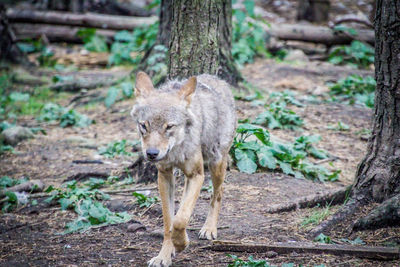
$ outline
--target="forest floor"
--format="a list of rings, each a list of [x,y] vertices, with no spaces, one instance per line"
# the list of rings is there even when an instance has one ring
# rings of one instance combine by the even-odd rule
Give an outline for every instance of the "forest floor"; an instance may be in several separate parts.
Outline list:
[[[373,110],[364,107],[323,101],[321,97],[309,101],[311,95],[322,95],[328,91],[326,81],[336,81],[350,74],[373,75],[373,71],[361,71],[322,62],[279,62],[272,60],[258,60],[242,69],[243,76],[261,91],[263,95],[288,89],[296,93],[296,98],[305,103],[304,107],[291,107],[306,121],[302,131],[270,130],[272,135],[284,141],[292,141],[300,135],[319,134],[322,138],[317,147],[327,150],[334,157],[333,168],[328,162],[322,163],[328,168],[341,169],[339,181],[321,183],[289,176],[277,171],[265,171],[252,174],[244,174],[231,167],[225,180],[223,202],[220,216],[218,238],[224,240],[267,243],[271,242],[310,241],[307,234],[315,225],[300,226],[308,216],[326,209],[322,207],[270,214],[265,211],[273,205],[292,202],[298,198],[352,185],[357,165],[365,154],[367,144],[366,129],[370,129]],[[161,246],[162,238],[160,231],[162,227],[161,206],[159,202],[145,209],[139,207],[130,193],[113,194],[106,203],[111,210],[126,211],[144,227],[132,232],[127,229],[131,222],[91,229],[83,233],[60,234],[64,229],[65,225],[77,216],[72,210],[63,211],[57,206],[43,204],[45,197],[37,199],[39,204],[35,206],[28,205],[0,216],[0,266],[146,266],[146,262],[157,254]],[[129,112],[134,100],[129,99],[118,102],[108,110],[101,102],[93,104],[76,104],[76,109],[94,119],[97,123],[85,128],[61,128],[56,125],[39,123],[31,116],[20,116],[17,121],[19,125],[44,127],[48,135],[37,134],[34,139],[23,141],[15,147],[15,153],[7,153],[0,156],[0,176],[6,175],[16,178],[25,177],[42,180],[46,185],[58,186],[69,177],[82,173],[99,173],[107,176],[120,173],[136,159],[128,157],[105,158],[98,154],[98,148],[116,140],[137,140],[138,136]],[[233,261],[225,252],[213,252],[203,248],[211,242],[198,239],[197,234],[206,216],[211,193],[204,189],[199,198],[189,226],[190,245],[184,252],[177,254],[173,261],[173,266],[226,266]],[[287,255],[281,254],[268,258],[266,254],[231,253],[245,260],[251,255],[256,259],[265,259],[273,265],[288,263],[305,266],[323,265],[328,266],[400,266],[400,261],[376,261],[347,256],[320,255],[292,253]],[[347,235],[347,225],[361,215],[357,214],[327,234],[336,243],[346,243],[342,239],[353,240],[358,237],[368,246],[398,246],[400,239],[400,227],[386,228],[375,231],[361,231]],[[58,73],[88,79],[119,77],[129,74],[129,69],[123,68],[91,69]],[[253,118],[263,110],[263,106],[253,106],[252,102],[236,100],[237,112],[240,119]],[[124,188],[141,188],[152,196],[158,196],[155,183],[129,185]],[[78,95],[64,93],[56,98],[59,104],[66,106]],[[30,70],[32,75],[50,77],[57,73],[53,70],[37,69]],[[343,131],[328,129],[327,125],[336,125],[339,121],[349,125],[349,130]],[[74,160],[94,159],[101,160],[104,164],[73,164]],[[87,92],[91,94],[106,94],[108,87]],[[178,181],[178,195],[182,192],[182,176]],[[327,209],[330,215],[340,207],[332,206]],[[209,184],[209,176],[207,172],[205,186]],[[33,86],[25,85],[26,90],[33,90]]]

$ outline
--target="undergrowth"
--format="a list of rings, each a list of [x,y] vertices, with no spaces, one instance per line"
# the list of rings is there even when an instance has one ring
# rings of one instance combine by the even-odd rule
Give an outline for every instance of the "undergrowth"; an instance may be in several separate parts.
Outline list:
[[[133,142],[125,140],[127,139],[123,139],[119,141],[115,141],[111,142],[105,146],[101,147],[100,147],[98,151],[100,155],[103,155],[108,158],[112,158],[116,156],[133,156],[135,153],[127,151],[128,147],[132,147],[131,148],[139,143],[139,141],[135,141]]]
[[[240,257],[234,255],[228,254],[227,256],[231,258],[233,261],[232,263],[228,264],[228,267],[279,267],[277,266],[284,267],[293,267],[297,266],[301,267],[303,266],[302,264],[298,265],[293,263],[283,263],[279,265],[273,265],[268,262],[267,261],[262,259],[258,260],[254,259],[253,256],[249,256],[248,260],[243,260],[239,258]],[[322,264],[320,265],[314,265],[314,267],[324,267],[326,266]]]
[[[334,64],[346,64],[358,68],[358,67],[363,68],[367,68],[374,63],[374,49],[369,45],[359,41],[355,40],[348,46],[339,46],[333,49],[329,56],[328,61]]]
[[[302,136],[298,138],[292,143],[287,143],[271,140],[269,132],[261,127],[249,124],[240,124],[237,129],[237,133],[230,151],[236,165],[240,171],[250,174],[256,172],[258,168],[263,168],[271,170],[279,169],[284,173],[299,178],[305,178],[313,180],[318,180],[322,182],[329,181],[336,181],[339,177],[340,170],[330,171],[321,165],[317,165],[311,162],[308,158],[312,157],[320,159],[324,159],[328,157],[328,152],[315,148],[313,145],[321,139],[317,136]]]
[[[374,98],[375,94],[376,82],[374,78],[370,76],[363,77],[356,75],[352,75],[340,80],[336,83],[329,84],[330,94],[333,101],[338,101],[350,104],[360,104],[370,108],[374,108]]]
[[[52,196],[44,200],[49,203],[56,201],[60,206],[62,210],[72,209],[79,217],[75,220],[66,224],[64,234],[80,231],[83,232],[94,227],[101,227],[106,225],[122,223],[128,222],[132,217],[126,212],[117,213],[111,211],[98,201],[109,199],[109,196],[98,189],[104,184],[104,181],[96,178],[92,178],[83,186],[78,186],[78,184],[75,180],[64,183],[61,188],[56,188],[52,186],[49,187],[44,191],[52,194]]]
[[[86,127],[96,122],[85,115],[80,113],[73,109],[68,109],[61,106],[57,104],[51,103],[46,103],[43,108],[37,120],[46,122],[50,122],[57,121],[60,127],[64,127],[63,128],[71,126],[80,127]]]

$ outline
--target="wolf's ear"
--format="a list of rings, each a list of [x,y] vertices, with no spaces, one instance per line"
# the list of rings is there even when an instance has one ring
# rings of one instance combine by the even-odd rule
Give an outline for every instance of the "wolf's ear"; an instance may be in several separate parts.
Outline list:
[[[136,77],[135,90],[135,96],[138,97],[144,97],[149,95],[152,90],[153,92],[154,88],[154,87],[150,78],[145,72],[139,71]]]
[[[195,76],[193,76],[189,78],[179,91],[178,93],[181,98],[185,100],[188,104],[190,104],[192,95],[195,91],[197,83],[197,80]]]

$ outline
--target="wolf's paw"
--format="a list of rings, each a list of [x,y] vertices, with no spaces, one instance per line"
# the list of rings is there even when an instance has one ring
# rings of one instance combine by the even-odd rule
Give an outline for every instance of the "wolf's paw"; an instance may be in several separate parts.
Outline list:
[[[180,252],[184,250],[189,244],[189,239],[186,230],[184,229],[180,230],[174,229],[172,231],[172,241],[177,252]]]
[[[203,226],[199,233],[199,239],[202,239],[213,240],[217,238],[217,228],[211,228],[204,226]]]
[[[163,257],[159,255],[158,256],[153,258],[149,261],[148,262],[148,267],[169,267],[172,263],[171,257]]]

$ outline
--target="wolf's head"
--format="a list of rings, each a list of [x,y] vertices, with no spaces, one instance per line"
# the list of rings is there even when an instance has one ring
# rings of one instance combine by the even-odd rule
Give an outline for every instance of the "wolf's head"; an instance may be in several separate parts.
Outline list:
[[[190,123],[191,119],[191,113],[189,109],[191,98],[195,90],[197,82],[196,77],[191,77],[183,84],[174,84],[180,88],[167,88],[161,91],[155,90],[150,78],[145,72],[138,72],[136,80],[135,89],[136,103],[133,108],[131,114],[137,124],[138,130],[141,137],[142,149],[144,155],[148,160],[153,161],[163,160],[172,149],[183,142],[185,137],[185,130]]]

